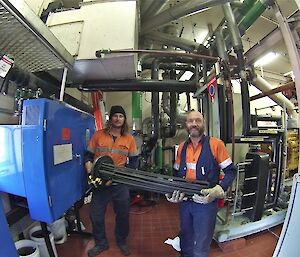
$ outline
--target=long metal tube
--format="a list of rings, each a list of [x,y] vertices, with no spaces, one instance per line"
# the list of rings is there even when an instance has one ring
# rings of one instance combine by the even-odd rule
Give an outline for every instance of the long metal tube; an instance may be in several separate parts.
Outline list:
[[[254,5],[247,13],[240,22],[238,26],[241,36],[242,34],[243,36],[246,31],[257,19],[266,9],[268,6],[268,2],[269,4],[270,0],[258,0]]]
[[[123,53],[132,53],[147,54],[150,56],[154,56],[173,57],[182,57],[194,59],[196,60],[201,59],[205,59],[210,60],[216,62],[218,61],[218,57],[198,54],[192,53],[187,53],[172,51],[153,50],[135,49],[120,49],[118,50],[99,50],[95,52],[96,57],[101,58],[103,54]]]
[[[145,35],[145,38],[147,38],[162,42],[168,45],[177,47],[187,51],[190,52],[196,51],[202,47],[204,48],[205,47],[201,44],[197,43],[193,41],[178,37],[171,36],[168,34],[156,31]]]
[[[142,109],[141,92],[139,91],[133,91],[132,94],[132,118],[133,130],[136,131],[140,131],[142,128]]]
[[[281,85],[268,91],[263,92],[258,94],[251,97],[250,96],[250,101],[256,100],[266,96],[269,96],[274,94],[279,93],[286,90],[295,89],[295,84],[294,80],[283,85]]]
[[[149,0],[145,1],[140,1],[141,6],[140,7],[141,17],[142,17],[146,14],[150,7],[153,3],[154,2],[156,1],[154,0]]]
[[[282,94],[277,93],[279,94],[270,95],[269,97],[275,102],[282,107],[284,107],[285,106],[290,117],[296,118],[298,115],[294,109],[295,107],[293,103]],[[268,90],[274,89],[270,83],[269,83],[264,79],[261,76],[257,75],[257,76],[253,78],[252,83],[253,85],[263,92],[266,91],[270,91]]]
[[[155,0],[147,10],[141,17],[142,22],[147,19],[150,19],[160,11],[167,2],[168,1],[162,0]],[[145,2],[147,1],[142,1]]]
[[[151,136],[156,142],[159,137],[160,132],[159,129],[159,93],[157,92],[152,92],[151,110],[152,128],[152,134]],[[152,65],[151,75],[151,79],[158,80],[159,72],[159,62],[160,62],[158,58],[157,58],[153,60]]]
[[[216,45],[219,57],[224,60],[226,61],[230,60],[229,59],[227,52],[226,45],[223,37],[222,30],[220,27],[219,29],[217,29],[215,33],[216,39]]]
[[[207,9],[207,8],[215,6],[229,2],[231,2],[234,0],[204,0],[200,1],[196,0],[192,0],[188,1],[183,1],[183,2],[172,7],[156,15],[150,19],[145,21],[142,25],[142,34],[145,34],[157,27],[161,26],[170,22],[181,18],[192,13]]]
[[[230,3],[226,3],[222,6],[223,8],[223,10],[225,18],[227,22],[234,49],[237,50],[242,49],[242,42],[241,37],[238,26],[237,25]]]
[[[109,91],[137,91],[160,92],[195,92],[196,90],[195,81],[180,81],[166,80],[162,81],[158,80],[105,80],[99,81],[85,82],[81,84],[75,84],[68,86],[77,88],[82,91],[95,91],[99,90],[108,92]]]

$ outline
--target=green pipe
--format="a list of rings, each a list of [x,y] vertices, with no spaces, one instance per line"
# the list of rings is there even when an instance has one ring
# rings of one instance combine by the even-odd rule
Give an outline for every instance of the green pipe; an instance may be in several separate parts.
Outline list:
[[[257,0],[244,0],[244,1],[241,6],[241,7],[238,8],[238,11],[244,16],[246,15],[248,11],[252,8],[254,4]]]
[[[255,22],[266,9],[268,6],[268,0],[258,0],[254,5],[247,13],[242,19],[238,26],[240,31],[241,36],[244,35],[245,31]]]
[[[142,130],[141,129],[142,121],[142,103],[141,99],[142,95],[140,91],[133,91],[132,94],[132,116],[133,130],[138,131]]]

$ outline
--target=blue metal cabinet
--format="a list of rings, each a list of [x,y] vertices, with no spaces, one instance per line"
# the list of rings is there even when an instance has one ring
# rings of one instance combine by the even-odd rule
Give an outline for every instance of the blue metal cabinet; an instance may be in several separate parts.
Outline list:
[[[21,146],[22,167],[21,172],[22,176],[18,176],[15,185],[10,177],[10,184],[8,176],[0,178],[0,184],[6,184],[0,190],[24,196],[27,198],[30,214],[33,219],[50,223],[62,216],[66,210],[82,197],[87,189],[87,184],[86,173],[84,169],[83,156],[90,138],[94,131],[94,118],[89,114],[80,111],[64,103],[45,99],[24,100],[21,130],[21,138],[18,142]],[[18,190],[11,190],[12,186],[21,188]]]
[[[0,199],[0,240],[1,244],[0,251],[0,257],[17,257],[19,256],[16,249],[12,239],[11,236],[6,219],[4,211],[1,196]]]
[[[0,128],[1,145],[0,164],[0,191],[6,192],[8,193],[25,197],[26,196],[23,178],[22,155],[22,133],[21,126],[17,125],[13,125],[9,126],[2,125]]]

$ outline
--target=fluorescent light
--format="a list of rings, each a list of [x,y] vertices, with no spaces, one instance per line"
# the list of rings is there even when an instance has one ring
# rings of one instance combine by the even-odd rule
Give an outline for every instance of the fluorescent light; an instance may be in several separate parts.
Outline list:
[[[191,76],[192,78],[193,72],[189,71],[185,71],[185,73],[180,77],[179,81],[183,81],[190,80]]]
[[[290,71],[283,74],[285,76],[290,76],[294,81],[295,77],[293,71]]]
[[[254,63],[254,66],[263,66],[269,63],[274,60],[274,59],[278,57],[278,54],[275,52],[269,52]]]

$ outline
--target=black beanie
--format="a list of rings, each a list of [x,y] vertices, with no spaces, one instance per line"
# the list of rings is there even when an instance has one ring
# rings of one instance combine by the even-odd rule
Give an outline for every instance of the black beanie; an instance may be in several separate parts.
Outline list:
[[[110,120],[114,114],[119,113],[123,114],[126,120],[126,114],[122,106],[114,105],[116,106],[112,106],[110,111],[109,118]]]

